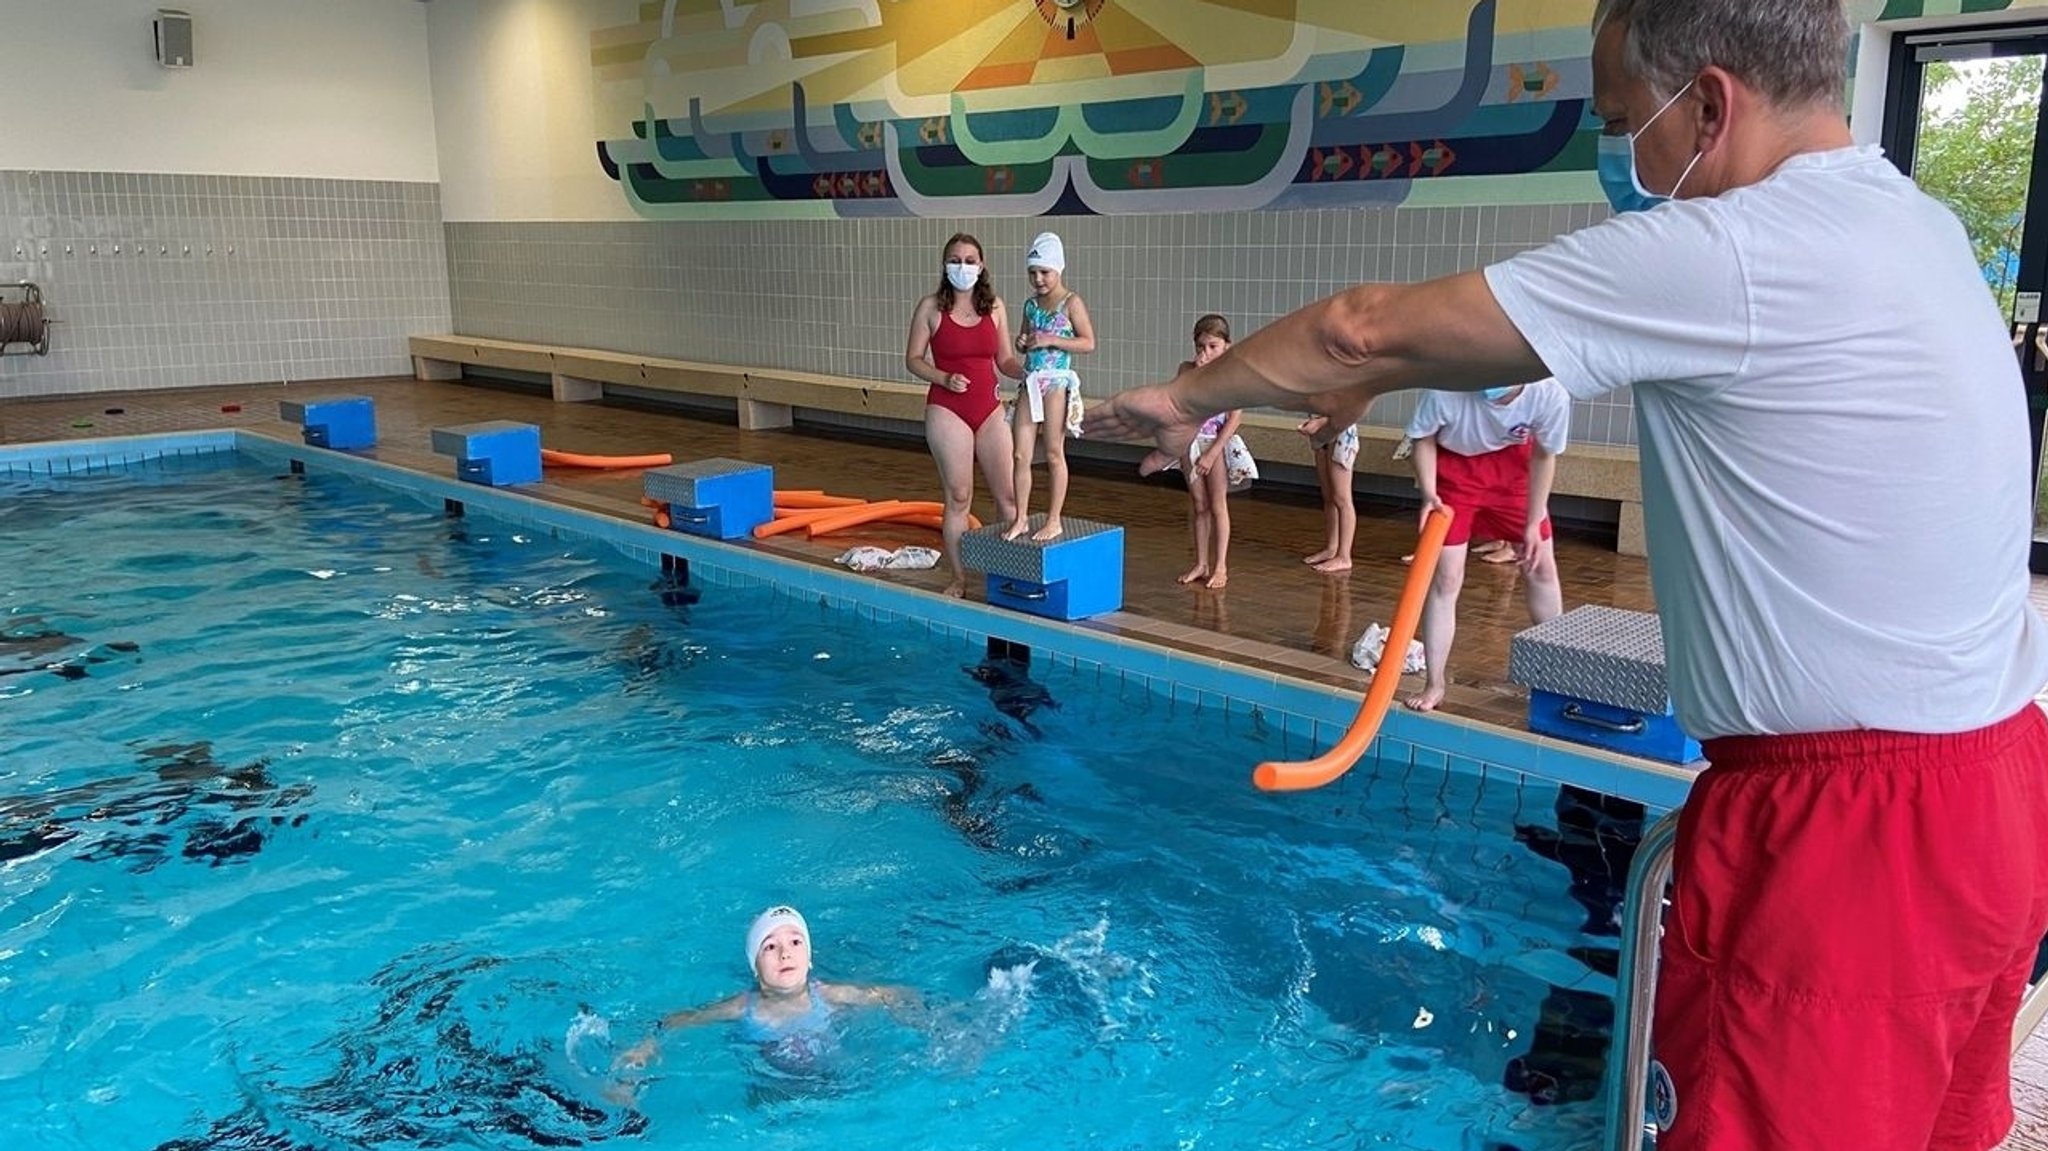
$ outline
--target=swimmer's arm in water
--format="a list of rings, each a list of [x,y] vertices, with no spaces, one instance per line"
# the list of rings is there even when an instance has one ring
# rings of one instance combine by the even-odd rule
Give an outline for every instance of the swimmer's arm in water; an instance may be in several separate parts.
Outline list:
[[[838,1006],[882,1006],[900,1021],[914,1025],[926,1014],[926,1006],[919,992],[912,988],[903,986],[832,983],[819,983],[819,990],[828,1003]]]
[[[744,1011],[745,994],[737,994],[701,1007],[678,1011],[665,1016],[656,1025],[657,1035],[651,1036],[617,1056],[614,1061],[614,1068],[629,1067],[636,1068],[643,1067],[659,1054],[658,1033],[708,1023],[738,1020]]]

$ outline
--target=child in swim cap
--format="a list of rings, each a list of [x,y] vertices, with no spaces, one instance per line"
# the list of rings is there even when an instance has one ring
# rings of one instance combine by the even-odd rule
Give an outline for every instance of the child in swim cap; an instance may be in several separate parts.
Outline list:
[[[738,1022],[742,1039],[762,1045],[764,1054],[778,1062],[807,1061],[831,1043],[834,1016],[839,1009],[872,1006],[895,1008],[918,1005],[917,992],[903,987],[823,982],[812,977],[811,933],[803,916],[793,906],[776,905],[758,914],[747,931],[744,947],[754,978],[754,987],[704,1006],[670,1013],[657,1023],[656,1034],[618,1056],[614,1067],[641,1068],[658,1055],[658,1033],[713,1022]]]

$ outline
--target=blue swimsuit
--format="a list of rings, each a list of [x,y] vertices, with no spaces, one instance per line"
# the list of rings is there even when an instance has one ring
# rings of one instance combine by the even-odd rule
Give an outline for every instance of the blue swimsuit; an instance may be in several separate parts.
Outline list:
[[[738,1024],[740,1039],[759,1045],[763,1056],[786,1069],[806,1068],[835,1045],[836,1038],[832,1028],[833,1009],[824,996],[818,981],[812,980],[808,985],[809,1009],[794,1018],[770,1021],[762,1018],[756,1011],[759,1000],[756,990],[748,990]]]

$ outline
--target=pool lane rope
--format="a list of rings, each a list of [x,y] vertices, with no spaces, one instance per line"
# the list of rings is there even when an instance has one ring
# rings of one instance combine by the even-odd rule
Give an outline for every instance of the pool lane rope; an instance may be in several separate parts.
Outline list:
[[[1253,773],[1253,785],[1264,791],[1310,790],[1331,783],[1351,769],[1367,750],[1380,727],[1398,689],[1402,663],[1399,653],[1406,652],[1415,634],[1433,575],[1452,519],[1448,509],[1438,509],[1426,519],[1379,664],[1354,718],[1337,744],[1321,756],[1303,762],[1261,762]]]

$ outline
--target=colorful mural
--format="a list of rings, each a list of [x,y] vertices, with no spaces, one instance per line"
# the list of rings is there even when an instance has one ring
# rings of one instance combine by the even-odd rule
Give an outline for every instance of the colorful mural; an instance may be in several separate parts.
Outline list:
[[[1112,214],[1400,204],[1508,203],[1562,197],[1598,199],[1591,177],[1597,125],[1590,115],[1590,0],[652,0],[637,5],[635,21],[592,32],[590,56],[599,104],[598,160],[637,213],[650,218]],[[2048,0],[1847,0],[1856,22],[1949,16],[2048,6]],[[1577,181],[1480,180],[1476,178],[1564,173]]]
[[[1589,0],[779,0],[656,0],[638,5],[638,21],[591,34],[600,121],[620,133],[597,143],[598,159],[637,212],[649,218],[1116,214],[1403,203],[1420,182],[1498,175],[1590,171],[1597,128],[1589,114]],[[1503,202],[1497,188],[1473,202]]]

